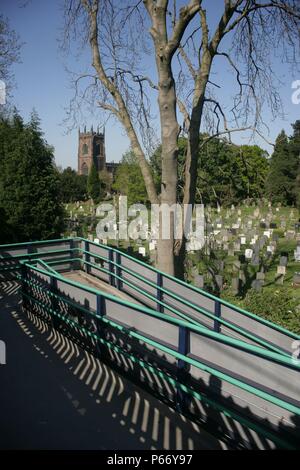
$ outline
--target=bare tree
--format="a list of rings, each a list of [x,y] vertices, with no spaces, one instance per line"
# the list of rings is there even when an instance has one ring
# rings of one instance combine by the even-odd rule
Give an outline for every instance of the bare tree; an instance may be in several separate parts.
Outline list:
[[[8,20],[2,15],[0,15],[0,80],[5,83],[6,87],[6,93],[10,92],[13,85],[13,78],[12,65],[20,61],[20,49],[22,45],[17,34],[10,27]]]
[[[275,116],[281,112],[281,104],[273,64],[274,55],[292,66],[296,65],[299,54],[299,44],[300,6],[297,0],[278,1],[228,0],[218,3],[219,12],[214,14],[212,21],[205,8],[215,3],[203,0],[190,0],[185,2],[173,0],[65,0],[65,39],[82,37],[83,43],[88,40],[92,54],[92,71],[81,75],[74,80],[77,86],[80,80],[93,79],[80,96],[84,99],[92,89],[91,102],[116,117],[124,128],[139,163],[151,203],[161,203],[171,206],[177,202],[178,161],[178,139],[181,132],[186,136],[188,142],[186,154],[183,203],[194,204],[196,189],[200,129],[204,127],[214,136],[225,135],[230,139],[233,132],[248,130],[262,134],[264,125],[262,118],[264,106],[268,105]],[[158,267],[167,273],[182,275],[185,239],[176,240],[171,235],[169,240],[158,240]],[[157,193],[147,157],[146,144],[151,134],[155,103],[152,93],[156,94],[157,110],[160,120],[160,137],[162,152],[161,177],[161,192]],[[237,88],[229,110],[225,100],[226,92],[221,74],[215,75],[215,64],[219,60],[225,68],[229,67]],[[155,63],[155,72],[144,73],[145,63]]]

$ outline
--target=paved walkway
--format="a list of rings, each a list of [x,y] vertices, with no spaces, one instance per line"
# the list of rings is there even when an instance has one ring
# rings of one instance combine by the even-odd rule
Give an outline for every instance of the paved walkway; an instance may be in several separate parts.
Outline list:
[[[30,320],[22,314],[15,284],[9,283],[0,287],[0,339],[6,342],[7,365],[0,365],[0,449],[7,449],[158,449],[219,449],[225,446],[194,424],[188,421],[168,407],[88,354],[80,351],[78,347],[56,332],[51,330],[35,317]]]

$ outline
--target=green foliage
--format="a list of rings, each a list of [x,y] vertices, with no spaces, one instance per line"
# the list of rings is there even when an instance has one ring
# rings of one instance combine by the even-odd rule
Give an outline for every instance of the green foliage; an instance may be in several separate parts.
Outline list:
[[[207,143],[203,145],[203,140],[207,138],[203,133],[200,137],[200,145],[198,165],[197,184],[196,202],[209,203],[217,203],[227,205],[238,202],[248,197],[255,198],[263,197],[264,185],[269,166],[266,152],[258,146],[241,146],[233,145],[223,140],[216,138],[210,139]],[[179,199],[182,199],[182,193],[184,185],[184,168],[186,148],[187,143],[185,138],[180,138],[178,142],[178,193]],[[159,146],[153,154],[150,160],[158,190],[160,185],[161,177],[161,147]]]
[[[7,237],[3,237],[3,231],[1,239],[6,238],[5,242],[58,238],[63,228],[64,211],[59,196],[59,190],[60,180],[58,172],[54,164],[53,150],[45,141],[41,132],[39,119],[36,113],[32,113],[30,122],[26,125],[16,110],[12,118],[1,118],[0,123],[0,203],[2,217],[5,218]]]
[[[296,203],[297,195],[296,183],[297,181],[297,172],[299,175],[299,157],[300,153],[299,138],[299,134],[297,137],[297,124],[295,124],[295,134],[290,140],[284,131],[281,132],[277,138],[273,154],[270,163],[270,171],[266,183],[266,191],[272,202],[292,205]]]
[[[66,203],[85,200],[87,199],[87,176],[83,175],[79,175],[76,171],[69,167],[61,171],[60,178],[60,189],[62,201]]]
[[[198,167],[198,180],[197,184],[198,194],[198,199],[205,203],[217,203],[227,205],[238,202],[249,197],[254,198],[260,198],[263,193],[264,184],[268,169],[267,153],[259,147],[246,145],[240,146],[230,144],[225,140],[215,138],[208,141],[205,145],[201,146]],[[202,135],[201,140],[206,137]]]
[[[99,175],[96,167],[94,163],[93,163],[90,170],[88,177],[87,184],[87,190],[88,194],[93,201],[98,203],[101,197],[101,188]]]
[[[146,204],[148,200],[147,192],[145,186],[141,171],[133,151],[127,151],[123,156],[121,163],[118,168],[116,173],[115,180],[113,185],[113,189],[123,195],[126,195],[128,198],[128,205],[131,205],[135,203],[141,203]]]
[[[254,313],[297,333],[300,333],[300,320],[299,313],[297,313],[297,306],[298,302],[292,298],[288,291],[284,289],[274,291],[266,290],[259,292],[252,290],[248,292],[243,302],[243,306],[245,309]]]

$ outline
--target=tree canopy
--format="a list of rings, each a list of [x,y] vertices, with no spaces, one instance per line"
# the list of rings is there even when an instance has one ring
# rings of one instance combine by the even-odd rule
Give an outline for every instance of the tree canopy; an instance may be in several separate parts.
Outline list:
[[[40,126],[40,122],[36,113],[32,113],[30,123],[25,123],[16,110],[11,118],[0,118],[0,209],[1,219],[5,221],[5,231],[7,235],[5,242],[18,242],[28,240],[49,239],[59,237],[63,229],[64,219],[64,211],[59,196],[60,177],[54,163],[53,148],[48,145],[44,139]]]

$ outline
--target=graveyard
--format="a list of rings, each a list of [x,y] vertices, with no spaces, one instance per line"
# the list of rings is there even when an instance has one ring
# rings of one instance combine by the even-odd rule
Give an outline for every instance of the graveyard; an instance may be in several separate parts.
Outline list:
[[[276,320],[281,324],[299,332],[300,328],[299,314],[300,308],[300,227],[298,210],[291,207],[273,206],[266,201],[253,202],[245,201],[240,205],[228,207],[205,207],[205,242],[201,249],[187,251],[185,271],[187,281],[202,289],[217,295],[244,308],[251,308],[257,314],[275,319],[274,304],[279,307],[280,300],[283,304],[283,310]],[[96,227],[99,220],[91,200],[66,205],[65,209],[68,216],[68,228],[64,236],[85,236],[92,240],[97,240]],[[156,258],[156,243],[152,239],[120,241],[114,239],[98,241],[127,250],[132,254],[153,264]]]

